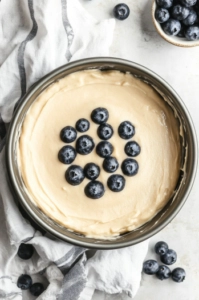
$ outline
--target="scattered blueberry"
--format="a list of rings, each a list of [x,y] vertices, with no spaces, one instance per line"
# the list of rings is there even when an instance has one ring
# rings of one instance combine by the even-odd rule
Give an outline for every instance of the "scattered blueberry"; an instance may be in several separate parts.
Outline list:
[[[106,141],[102,141],[101,143],[100,141],[96,147],[96,151],[99,156],[104,158],[109,156],[111,155],[113,151],[113,147],[112,144]]]
[[[143,265],[143,272],[149,275],[153,275],[153,274],[157,273],[157,272],[159,269],[159,265],[157,261],[153,260],[148,260],[144,262]]]
[[[93,139],[89,136],[87,135],[83,135],[79,137],[76,142],[76,151],[80,154],[85,155],[89,155],[87,154],[91,153],[95,146]]]
[[[113,134],[113,130],[112,126],[106,123],[101,124],[98,128],[97,133],[100,139],[105,140],[107,140],[111,138]]]
[[[73,165],[69,167],[66,171],[65,175],[66,181],[70,184],[74,186],[78,185],[83,181],[85,177],[83,169],[79,166],[75,165]]]
[[[119,4],[115,6],[113,11],[115,18],[119,20],[123,20],[127,19],[130,13],[130,9],[129,8],[126,4],[122,3],[123,4]]]
[[[163,8],[170,8],[173,4],[173,0],[156,0],[157,5]]]
[[[67,126],[63,128],[60,133],[60,137],[63,142],[68,143],[73,143],[71,142],[75,141],[76,137],[77,137],[77,133],[75,129],[74,128],[70,126]]]
[[[119,164],[116,158],[109,156],[110,157],[106,157],[103,162],[103,167],[105,171],[109,173],[113,173],[118,169],[119,165]]]
[[[118,131],[119,135],[122,139],[129,139],[133,137],[135,133],[135,129],[131,122],[127,121],[125,121],[123,122],[119,125]]]
[[[191,11],[187,8],[183,6],[179,5],[175,5],[172,9],[172,14],[173,18],[179,21],[183,20],[187,18],[190,12]]]
[[[101,124],[105,122],[107,122],[108,118],[109,118],[109,114],[107,109],[106,108],[102,108],[100,107],[95,109],[94,109],[91,114],[91,118],[93,122],[97,124]]]
[[[155,252],[159,255],[164,255],[167,251],[169,248],[168,249],[168,244],[162,241],[158,242],[155,244]]]
[[[23,290],[26,290],[30,288],[32,284],[32,279],[29,275],[25,274],[22,274],[18,279],[17,283],[17,287]]]
[[[97,179],[100,173],[100,169],[99,166],[93,163],[89,163],[84,167],[84,171],[85,177],[91,180],[93,180]]]
[[[43,293],[44,289],[44,288],[43,284],[39,283],[34,283],[30,288],[30,293],[34,296],[38,296]]]
[[[32,256],[34,252],[34,247],[30,244],[25,244],[24,243],[20,244],[20,245],[17,253],[20,258],[24,260],[30,259]]]
[[[82,133],[83,132],[85,132],[89,130],[90,126],[90,125],[89,121],[83,118],[79,119],[76,123],[76,130]]]
[[[171,275],[171,270],[169,269],[170,268],[164,265],[160,265],[159,268],[159,269],[156,274],[156,275],[158,279],[163,280],[168,279]]]
[[[181,0],[181,2],[184,6],[189,7],[190,7],[196,4],[197,0]]]
[[[184,280],[186,276],[185,270],[182,268],[175,268],[172,272],[171,276],[173,280],[174,281],[179,283],[184,281]]]
[[[181,27],[181,23],[177,20],[171,19],[170,18],[167,22],[163,23],[162,27],[165,33],[169,35],[175,36],[178,35],[179,31],[180,33]]]
[[[187,26],[191,26],[192,25],[196,22],[197,18],[197,13],[192,9],[191,9],[189,14],[187,18],[182,21],[183,24]]]
[[[104,194],[105,190],[103,184],[101,182],[97,181],[92,181],[88,183],[85,188],[85,192],[86,196],[92,199],[97,199],[101,198]]]
[[[165,22],[170,18],[170,15],[168,10],[164,8],[157,8],[155,12],[155,16],[156,20],[160,23],[164,23]]]
[[[186,29],[188,30],[185,30],[185,37],[188,38],[186,39],[190,41],[194,41],[198,39],[199,39],[199,26],[191,26]]]
[[[134,157],[140,154],[141,149],[139,145],[139,144],[134,141],[129,141],[125,146],[124,151],[125,149],[125,152],[127,155],[128,156]]]
[[[139,166],[136,160],[129,158],[128,158],[124,160],[121,166],[122,170],[124,174],[124,175],[129,176],[133,176],[137,174],[139,167]]]
[[[160,256],[160,260],[165,264],[168,265],[174,264],[176,262],[177,258],[177,254],[174,250],[170,249],[168,249],[166,253]]]
[[[67,146],[62,147],[59,152],[58,155],[58,157],[59,161],[65,164],[70,164],[74,161],[76,157],[76,153],[75,149],[71,146],[67,145]]]
[[[125,186],[125,179],[122,175],[114,174],[116,175],[111,175],[108,179],[107,184],[110,190],[114,192],[119,192],[123,190]]]

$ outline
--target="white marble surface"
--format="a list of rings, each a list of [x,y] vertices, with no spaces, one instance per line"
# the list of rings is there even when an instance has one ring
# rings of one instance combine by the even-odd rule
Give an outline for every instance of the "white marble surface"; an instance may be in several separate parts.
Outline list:
[[[124,21],[117,21],[115,31],[114,38],[110,52],[110,56],[118,57],[131,60],[137,63],[144,65],[163,77],[175,89],[185,102],[193,119],[196,129],[199,133],[199,51],[199,47],[187,49],[177,47],[169,44],[163,40],[156,32],[151,19],[151,0],[125,0],[124,2],[129,5],[131,12],[130,17]],[[134,299],[137,300],[194,300],[199,300],[199,174],[197,174],[195,184],[185,205],[175,219],[163,230],[151,239],[148,255],[149,258],[156,258],[153,249],[155,242],[159,240],[164,240],[169,243],[170,247],[176,250],[178,254],[178,260],[174,267],[181,266],[185,268],[187,273],[186,281],[180,284],[175,283],[170,280],[162,282],[151,276],[143,275],[140,288]],[[110,17],[113,7],[121,1],[105,0],[80,0],[84,6],[96,19],[101,20]],[[93,300],[107,300],[111,298],[100,293],[95,293]],[[114,300],[127,299],[120,296],[114,296]]]

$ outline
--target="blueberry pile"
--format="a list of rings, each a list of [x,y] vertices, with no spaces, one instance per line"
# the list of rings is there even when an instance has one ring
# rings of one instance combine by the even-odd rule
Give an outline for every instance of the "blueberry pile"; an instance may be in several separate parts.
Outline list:
[[[17,281],[17,287],[23,290],[29,290],[32,295],[37,297],[44,292],[44,287],[42,283],[37,282],[33,284],[31,276],[27,274],[23,274],[21,275],[20,275]],[[17,254],[21,259],[26,260],[30,259],[32,256],[34,252],[34,247],[30,244],[26,244],[22,243],[19,247]]]
[[[175,268],[172,272],[170,269],[167,265],[171,265],[175,263],[177,259],[177,255],[175,251],[171,249],[169,249],[168,244],[162,241],[159,242],[155,244],[155,251],[159,256],[160,254],[160,258],[161,262],[165,265],[159,265],[157,261],[155,260],[148,260],[144,262],[143,267],[143,272],[146,274],[151,275],[155,274],[158,279],[163,280],[167,279],[171,277],[174,281],[179,283],[184,281],[186,274],[184,269],[182,268]]]
[[[77,155],[89,155],[95,148],[97,155],[103,158],[102,169],[108,173],[113,173],[117,171],[119,167],[119,161],[112,155],[114,148],[112,144],[108,140],[113,136],[114,132],[113,127],[109,124],[107,122],[109,118],[109,113],[107,109],[99,107],[93,110],[91,114],[91,119],[95,124],[99,125],[97,129],[97,135],[101,140],[95,147],[95,143],[92,137],[86,134],[83,134],[77,137],[77,132],[84,133],[90,129],[90,122],[83,118],[77,121],[75,127],[67,126],[62,129],[60,133],[60,139],[67,144],[60,149],[58,153],[58,158],[60,162],[69,166],[65,173],[65,178],[68,183],[73,186],[81,184],[85,178],[85,177],[91,181],[86,186],[84,191],[86,196],[92,199],[97,199],[102,197],[105,192],[104,184],[96,180],[99,176],[101,171],[99,166],[92,162],[89,163],[83,168],[77,165],[73,164]],[[121,170],[125,176],[132,176],[136,175],[139,169],[138,162],[133,158],[140,154],[141,149],[137,142],[133,141],[128,141],[124,147],[124,151],[128,157],[121,163]],[[125,180],[124,176],[117,174],[112,174],[107,181],[107,185],[110,190],[114,192],[119,192],[123,190],[125,186]],[[127,140],[131,139],[135,134],[135,126],[129,121],[123,121],[118,128],[118,134],[122,139]],[[68,145],[76,140],[75,147]]]
[[[157,21],[161,24],[162,28],[167,35],[176,36],[181,38],[185,38],[190,41],[194,41],[199,39],[199,0],[156,0],[157,6],[155,13],[155,17]]]

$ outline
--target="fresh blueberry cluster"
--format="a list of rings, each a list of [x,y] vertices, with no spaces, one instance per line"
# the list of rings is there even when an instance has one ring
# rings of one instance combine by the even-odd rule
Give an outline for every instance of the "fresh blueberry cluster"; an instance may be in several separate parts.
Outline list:
[[[156,0],[157,6],[155,13],[155,17],[157,21],[161,24],[162,28],[167,35],[176,36],[181,38],[185,38],[190,41],[194,41],[199,39],[199,0]]]
[[[30,275],[26,274],[21,274],[23,275],[20,275],[17,281],[17,287],[23,290],[29,290],[32,295],[37,297],[44,292],[44,287],[42,283],[37,282],[33,284],[32,283],[32,279]],[[24,260],[27,260],[31,258],[34,252],[34,247],[30,244],[26,244],[22,243],[19,247],[18,251],[17,253],[20,258]]]
[[[81,119],[76,122],[76,127],[67,126],[62,129],[60,133],[60,137],[63,142],[69,144],[76,140],[75,148],[70,145],[66,145],[61,148],[58,154],[58,158],[61,163],[69,165],[73,163],[78,153],[79,155],[87,155],[91,153],[95,147],[95,144],[92,138],[88,135],[84,134],[77,138],[77,132],[82,133],[86,132],[90,127],[90,122],[85,119]],[[102,165],[103,169],[108,173],[115,173],[119,167],[119,163],[115,157],[111,156],[114,149],[112,144],[108,140],[113,136],[114,131],[111,125],[107,123],[109,116],[108,109],[99,107],[93,110],[91,114],[91,120],[98,125],[97,132],[98,137],[102,140],[96,146],[96,153],[104,159]],[[68,167],[65,173],[65,178],[68,183],[74,186],[81,184],[85,177],[91,180],[85,187],[85,192],[86,196],[92,199],[96,199],[100,198],[104,195],[105,189],[103,184],[96,180],[100,174],[100,167],[94,163],[90,162],[83,168],[74,164]],[[137,174],[139,167],[137,161],[133,158],[140,154],[141,148],[135,141],[128,141],[125,146],[124,151],[129,158],[127,158],[122,162],[121,167],[123,174],[127,176],[133,176]],[[124,176],[117,174],[113,174],[108,178],[107,185],[110,190],[114,192],[119,192],[123,190],[125,186],[125,180]],[[127,140],[131,139],[135,133],[135,128],[132,123],[128,121],[124,121],[119,126],[118,133],[121,138]]]
[[[171,249],[169,249],[168,244],[162,241],[159,242],[155,244],[155,251],[159,256],[160,254],[160,259],[162,263],[166,264],[166,265],[159,265],[157,261],[155,260],[148,260],[144,262],[143,267],[143,272],[149,275],[157,274],[156,275],[157,279],[163,280],[167,279],[171,277],[174,281],[179,283],[184,281],[186,274],[184,269],[182,268],[176,268],[171,272],[170,268],[167,265],[170,265],[175,263],[177,259],[177,255],[175,251]]]

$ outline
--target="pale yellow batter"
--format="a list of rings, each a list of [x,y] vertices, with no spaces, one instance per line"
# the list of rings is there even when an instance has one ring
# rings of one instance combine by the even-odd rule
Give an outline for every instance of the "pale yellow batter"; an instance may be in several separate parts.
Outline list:
[[[53,84],[40,95],[28,112],[23,125],[19,145],[19,157],[22,176],[30,196],[42,211],[59,223],[70,229],[84,234],[89,237],[105,238],[135,229],[152,218],[167,202],[173,193],[178,179],[180,167],[180,150],[179,127],[171,109],[153,88],[129,74],[124,74],[117,71],[102,72],[95,70],[74,73]],[[81,118],[89,119],[91,125],[89,131],[85,132],[93,138],[96,145],[100,140],[97,135],[97,125],[91,121],[90,114],[96,107],[105,107],[109,112],[109,118],[108,123],[112,125],[115,133],[109,141],[113,144],[114,148],[113,156],[121,163],[127,157],[124,151],[124,147],[127,141],[120,138],[117,132],[118,127],[121,122],[128,120],[135,126],[136,133],[132,139],[141,146],[141,153],[135,158],[139,164],[139,173],[132,177],[125,177],[126,185],[123,191],[115,193],[108,189],[107,180],[110,175],[102,169],[98,179],[105,185],[105,193],[103,197],[97,200],[93,200],[85,196],[84,189],[89,180],[85,178],[79,186],[70,186],[65,179],[65,172],[68,166],[61,163],[57,157],[59,150],[65,145],[60,139],[59,135],[62,128],[68,125],[75,126],[76,121]],[[91,161],[102,167],[103,158],[99,157],[94,150],[90,155],[78,155],[73,163],[83,167]],[[115,174],[122,174],[120,166]],[[75,142],[69,145],[75,146]]]

